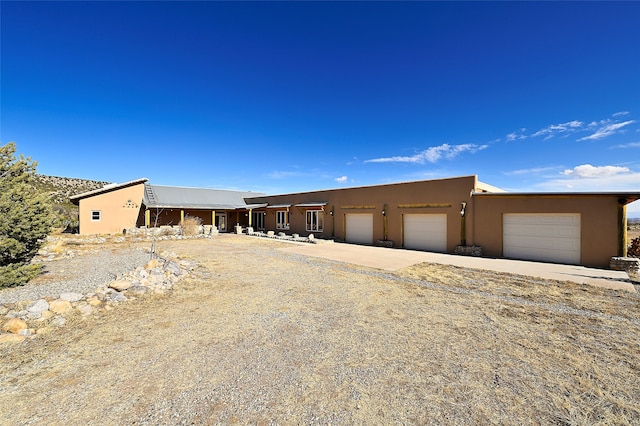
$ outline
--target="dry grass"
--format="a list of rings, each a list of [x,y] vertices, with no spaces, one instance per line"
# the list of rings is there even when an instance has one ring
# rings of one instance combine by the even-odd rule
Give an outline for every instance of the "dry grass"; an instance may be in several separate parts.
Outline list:
[[[181,224],[183,235],[192,236],[199,234],[199,229],[202,224],[202,219],[194,216],[186,215],[184,219],[181,222]]]
[[[393,275],[332,262],[287,255],[276,249],[284,243],[229,235],[213,240],[163,242],[162,248],[200,261],[202,267],[171,296],[137,301],[96,317],[74,319],[64,331],[18,346],[0,347],[0,423],[13,424],[134,424],[294,423],[427,424],[640,424],[640,342],[640,297],[584,286],[432,265],[418,265]]]

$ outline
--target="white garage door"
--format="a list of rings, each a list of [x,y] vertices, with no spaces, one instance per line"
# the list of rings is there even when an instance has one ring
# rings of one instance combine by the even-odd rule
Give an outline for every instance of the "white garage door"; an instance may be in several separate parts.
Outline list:
[[[371,244],[373,243],[373,214],[367,213],[365,214],[346,214],[345,231],[346,229],[346,241],[354,243]]]
[[[580,263],[580,214],[503,214],[503,253],[505,257],[561,263],[574,264]]]
[[[404,232],[404,248],[432,251],[445,252],[447,248],[447,218],[446,214],[405,214],[403,218]]]

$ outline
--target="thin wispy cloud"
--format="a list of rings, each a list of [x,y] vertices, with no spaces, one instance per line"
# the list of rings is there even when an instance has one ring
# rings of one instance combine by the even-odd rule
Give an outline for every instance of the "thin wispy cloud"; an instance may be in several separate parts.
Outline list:
[[[550,139],[556,136],[575,132],[580,130],[584,127],[584,122],[578,120],[574,120],[565,123],[555,124],[550,125],[532,134],[531,136],[534,137],[544,136],[544,140]]]
[[[542,167],[516,170],[504,172],[505,175],[510,176],[531,175],[545,173],[553,171],[558,169],[560,167],[554,166],[556,167]]]
[[[612,146],[611,148],[613,149],[618,148],[640,148],[640,142],[633,142],[629,143]]]
[[[348,177],[346,176],[340,176],[342,177],[334,178],[334,182],[335,181],[339,183],[346,183],[348,181]]]
[[[524,128],[522,128],[518,130],[518,131],[507,134],[505,138],[507,142],[509,142],[517,140],[522,140],[527,138],[528,136],[523,133],[527,130]]]
[[[578,141],[591,140],[597,140],[602,138],[607,137],[619,132],[622,128],[631,124],[635,123],[635,120],[630,120],[622,122],[607,124],[600,127],[592,134],[588,136],[578,139]]]
[[[629,114],[629,111],[622,111],[612,114],[613,117],[616,117],[625,116]]]
[[[488,145],[467,144],[455,145],[443,144],[436,147],[431,147],[421,152],[411,156],[400,156],[386,157],[367,160],[363,161],[366,163],[386,163],[390,162],[399,163],[411,163],[416,164],[435,163],[442,159],[452,159],[463,153],[475,153],[481,150],[488,148]]]
[[[585,178],[589,179],[594,178],[602,178],[611,177],[617,175],[629,173],[630,169],[626,167],[618,166],[594,166],[590,164],[586,164],[577,166],[572,169],[565,170],[560,174],[578,178]]]

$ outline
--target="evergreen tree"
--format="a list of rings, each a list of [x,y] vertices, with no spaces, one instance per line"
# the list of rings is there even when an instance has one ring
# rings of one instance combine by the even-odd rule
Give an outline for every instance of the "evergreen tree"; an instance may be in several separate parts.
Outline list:
[[[40,272],[40,266],[30,263],[49,232],[51,224],[51,210],[45,195],[38,192],[33,184],[37,163],[21,155],[19,159],[15,158],[16,146],[12,142],[0,147],[0,288],[14,286],[26,283]]]

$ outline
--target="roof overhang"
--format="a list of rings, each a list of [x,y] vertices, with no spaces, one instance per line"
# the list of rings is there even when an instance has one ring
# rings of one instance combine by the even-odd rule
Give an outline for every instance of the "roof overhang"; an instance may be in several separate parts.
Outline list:
[[[613,191],[611,192],[563,192],[509,193],[473,192],[472,196],[495,198],[617,198],[620,205],[626,205],[635,201],[640,200],[640,192],[619,192]]]
[[[267,208],[270,209],[287,209],[291,207],[293,205],[291,204],[278,204],[274,205],[268,205]]]
[[[327,202],[309,202],[305,203],[300,203],[293,205],[299,209],[303,209],[304,208],[312,210],[324,210],[324,208],[327,204]]]
[[[68,197],[73,204],[78,205],[80,200],[105,193],[128,187],[133,186],[147,182],[149,180],[146,178],[141,178],[134,180],[130,181],[119,184],[110,184],[98,189],[86,192]]]

